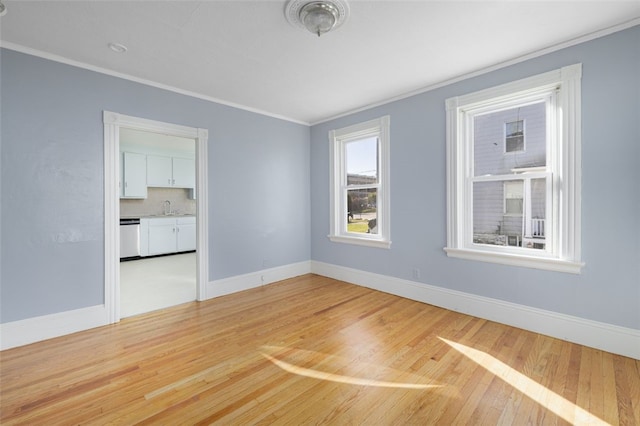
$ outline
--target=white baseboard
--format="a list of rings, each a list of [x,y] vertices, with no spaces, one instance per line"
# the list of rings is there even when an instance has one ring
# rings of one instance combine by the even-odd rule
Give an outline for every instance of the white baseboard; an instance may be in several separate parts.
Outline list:
[[[204,300],[225,295],[258,287],[286,279],[310,273],[311,271],[311,261],[306,261],[258,271],[250,273],[212,281],[207,284]]]
[[[109,324],[109,319],[104,304],[90,307],[31,318],[0,324],[0,351],[85,330]],[[297,263],[263,270],[252,273],[209,282],[203,300],[252,288],[290,278],[310,273],[310,261]]]
[[[452,310],[554,337],[640,360],[640,330],[632,329],[544,310],[401,279],[316,261],[306,261],[213,281],[207,284],[206,299],[254,288],[308,273],[313,273]],[[0,324],[0,351],[109,324],[108,317],[104,304],[85,308]]]
[[[84,308],[52,314],[11,322],[0,324],[0,350],[3,350],[24,345],[101,326],[108,324],[108,317],[106,309],[104,305],[97,305],[90,307]]]
[[[434,286],[316,261],[311,261],[311,272],[317,274],[448,309],[512,326],[636,359],[640,359],[640,330],[632,329],[521,305]]]

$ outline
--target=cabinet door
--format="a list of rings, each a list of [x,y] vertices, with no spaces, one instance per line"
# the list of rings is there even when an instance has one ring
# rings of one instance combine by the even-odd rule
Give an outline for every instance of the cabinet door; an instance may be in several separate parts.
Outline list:
[[[176,252],[176,227],[175,223],[165,224],[153,224],[153,222],[149,224],[148,235],[148,248],[149,246],[148,255],[154,255]]]
[[[147,198],[146,170],[146,156],[143,154],[124,152],[123,155],[123,171],[122,194],[124,198]]]
[[[196,250],[196,224],[183,224],[177,226],[177,251],[191,251]]]
[[[171,157],[149,155],[147,158],[147,170],[146,168],[147,185],[153,187],[172,187],[172,161]]]
[[[124,152],[120,152],[119,157],[119,178],[118,176],[119,182],[119,198],[124,198]]]
[[[179,158],[173,157],[173,178],[172,182],[174,187],[183,188],[195,188],[195,159],[189,159]]]

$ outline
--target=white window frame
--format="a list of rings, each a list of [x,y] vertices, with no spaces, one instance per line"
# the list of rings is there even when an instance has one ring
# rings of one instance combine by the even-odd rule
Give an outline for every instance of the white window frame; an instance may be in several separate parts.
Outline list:
[[[447,175],[447,245],[444,250],[451,257],[547,270],[579,274],[584,264],[581,260],[581,139],[581,64],[575,64],[552,71],[477,92],[446,99]],[[473,193],[470,180],[496,179],[492,177],[473,177],[473,151],[472,130],[469,117],[472,112],[507,104],[512,101],[516,104],[550,91],[554,91],[554,105],[546,120],[551,123],[548,130],[547,161],[546,172],[530,172],[529,177],[534,178],[548,176],[547,196],[552,197],[547,216],[551,223],[547,233],[546,250],[541,250],[473,244]]]
[[[330,231],[328,238],[333,242],[345,243],[389,249],[391,244],[390,233],[390,194],[389,175],[390,153],[390,116],[384,116],[376,119],[335,130],[329,132],[331,172],[330,177]],[[378,143],[378,183],[376,187],[377,191],[377,233],[356,233],[347,231],[347,201],[346,144],[355,141],[376,136]]]

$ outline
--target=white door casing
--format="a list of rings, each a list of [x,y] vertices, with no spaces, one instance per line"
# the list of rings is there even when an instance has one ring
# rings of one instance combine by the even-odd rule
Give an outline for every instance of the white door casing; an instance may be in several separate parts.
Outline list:
[[[208,280],[208,224],[207,201],[207,152],[208,130],[167,123],[130,116],[103,110],[104,138],[104,256],[105,271],[104,282],[104,303],[109,323],[117,323],[120,319],[120,267],[119,258],[120,254],[119,227],[119,178],[120,174],[119,149],[119,138],[120,128],[125,128],[187,138],[195,140],[196,150],[196,209],[197,245],[196,298],[200,301],[206,299],[206,287]]]

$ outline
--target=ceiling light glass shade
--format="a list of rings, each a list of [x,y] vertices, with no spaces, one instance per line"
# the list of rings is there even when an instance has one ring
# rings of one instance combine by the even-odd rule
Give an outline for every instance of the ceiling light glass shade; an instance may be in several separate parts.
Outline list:
[[[349,8],[346,0],[289,0],[285,8],[285,15],[288,21],[293,25],[308,31],[319,36],[341,26],[349,15]]]
[[[320,35],[329,31],[335,26],[338,16],[338,11],[334,4],[322,2],[312,2],[302,7],[299,14],[300,20],[309,31],[320,36]]]

